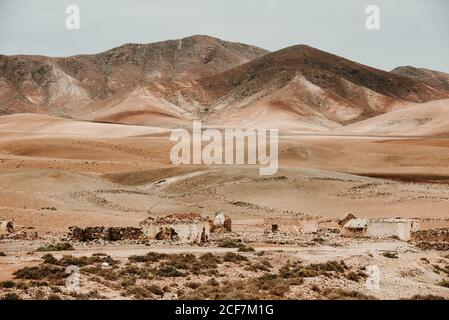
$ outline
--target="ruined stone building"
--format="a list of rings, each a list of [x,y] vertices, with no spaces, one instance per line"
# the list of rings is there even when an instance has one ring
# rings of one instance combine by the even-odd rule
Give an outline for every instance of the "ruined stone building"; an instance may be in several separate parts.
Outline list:
[[[217,211],[215,215],[214,219],[212,222],[212,231],[221,229],[230,232],[232,231],[232,222],[231,218],[220,211]]]
[[[175,214],[163,217],[150,217],[144,220],[140,225],[145,236],[150,239],[161,240],[170,240],[188,243],[203,243],[209,241],[211,226],[212,225],[211,221],[208,217],[204,217],[198,214],[190,213],[188,214]]]
[[[0,236],[2,236],[13,232],[14,230],[13,226],[13,222],[10,220],[0,220]]]
[[[341,235],[349,237],[362,237],[383,238],[396,237],[401,240],[406,241],[410,241],[412,232],[419,230],[419,226],[418,222],[412,219],[359,219],[352,219],[345,223],[341,230]]]
[[[303,233],[314,233],[318,231],[318,218],[313,216],[294,216],[290,217],[282,217],[264,218],[264,232],[277,232],[290,234]]]
[[[102,227],[104,226],[82,228],[75,226],[69,228],[69,238],[76,241],[85,242],[100,240],[109,241],[137,240],[144,240],[144,236],[140,228],[130,227]]]

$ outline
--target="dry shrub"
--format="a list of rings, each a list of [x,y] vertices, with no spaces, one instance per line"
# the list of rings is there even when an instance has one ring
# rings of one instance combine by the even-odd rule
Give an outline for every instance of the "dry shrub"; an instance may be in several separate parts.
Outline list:
[[[164,265],[166,266],[162,266],[155,270],[155,274],[158,276],[165,277],[181,277],[187,275],[174,267],[170,265]]]
[[[248,258],[247,258],[243,256],[232,252],[229,252],[224,255],[223,260],[227,262],[239,263],[243,261],[248,261]]]
[[[70,243],[62,242],[61,243],[51,244],[39,247],[36,251],[42,252],[49,251],[67,251],[74,250],[73,246]]]
[[[3,300],[21,300],[20,296],[15,293],[7,293],[0,299]]]
[[[224,248],[242,248],[246,247],[244,243],[240,240],[224,240],[217,246]]]
[[[158,262],[161,260],[166,259],[168,255],[154,252],[150,252],[145,255],[141,256],[136,255],[132,256],[131,256],[127,259],[132,262],[140,262],[151,263]]]
[[[325,289],[323,293],[326,298],[330,300],[373,300],[377,299],[374,296],[366,295],[362,293],[355,291],[348,291],[341,289]]]
[[[294,264],[289,263],[280,268],[279,274],[284,278],[307,277],[317,277],[321,275],[328,276],[344,273],[348,268],[343,261],[338,262],[336,261],[327,261],[329,262],[314,264],[310,264],[306,266],[302,266],[302,264],[298,262]]]
[[[80,267],[104,263],[106,262],[110,266],[115,266],[119,264],[119,261],[114,259],[109,256],[105,255],[94,255],[90,257],[76,257],[69,255],[63,256],[60,260],[56,259],[53,255],[49,254],[45,254],[47,255],[42,256],[44,263],[61,266],[65,267],[71,265],[75,265]]]
[[[449,288],[449,281],[447,280],[443,280],[439,282],[438,281],[437,285],[447,288]]]
[[[388,251],[383,253],[382,252],[382,256],[383,256],[387,258],[394,259],[398,259],[398,254],[395,252]]]
[[[445,298],[441,296],[429,295],[413,295],[409,300],[446,300]],[[407,300],[409,299],[405,299]]]
[[[0,288],[14,288],[16,284],[14,283],[16,282],[8,280],[6,281],[1,281],[0,284]]]
[[[164,292],[159,286],[155,285],[151,285],[146,288],[152,293],[159,296],[163,296],[164,294]]]
[[[68,275],[66,274],[64,269],[56,267],[45,265],[39,265],[41,266],[29,267],[25,267],[14,272],[16,279],[28,279],[39,280],[46,279],[52,280],[65,279]]]

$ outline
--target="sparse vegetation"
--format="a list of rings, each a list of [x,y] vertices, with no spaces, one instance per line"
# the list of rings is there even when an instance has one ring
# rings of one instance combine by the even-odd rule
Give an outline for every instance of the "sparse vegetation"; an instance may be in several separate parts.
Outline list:
[[[360,275],[352,271],[350,272],[346,275],[346,277],[347,279],[352,281],[359,282],[360,278]]]
[[[244,261],[248,261],[248,258],[245,257],[241,255],[233,253],[234,252],[229,252],[225,254],[223,258],[224,261],[229,262],[238,263]]]
[[[244,248],[246,247],[244,243],[240,240],[224,240],[217,246],[224,248]]]
[[[27,279],[38,280],[49,279],[53,280],[62,279],[67,277],[67,275],[63,269],[46,265],[41,265],[39,266],[31,267],[27,267],[17,270],[14,274],[17,279]]]
[[[444,297],[433,295],[414,295],[408,300],[447,300]],[[407,300],[409,299],[404,299]]]
[[[21,300],[19,296],[15,293],[7,293],[0,299],[3,300]]]
[[[0,288],[11,288],[15,287],[15,282],[7,280],[8,281],[1,281],[0,284]]]
[[[240,252],[253,252],[256,250],[252,247],[248,247],[244,246],[245,247],[239,247],[238,250]]]
[[[446,274],[449,275],[449,266],[442,267],[438,265],[434,264],[436,265],[433,265],[434,270],[436,273],[440,273],[441,272]]]
[[[443,280],[439,282],[438,281],[437,285],[447,288],[449,288],[449,281],[447,280]]]
[[[137,256],[137,255],[128,257],[130,258],[127,259],[132,262],[148,262],[146,263],[158,262],[163,259],[167,258],[167,255],[154,252],[149,252],[149,253],[143,256]]]
[[[348,268],[343,261],[328,261],[328,262],[316,264],[312,264],[304,266],[299,262],[287,264],[280,268],[280,274],[283,278],[304,277],[316,277],[321,275],[328,276],[344,273]]]
[[[323,293],[326,298],[330,300],[373,300],[377,299],[375,297],[370,295],[366,295],[357,291],[347,291],[343,289],[326,289]]]
[[[394,259],[398,259],[398,254],[396,252],[386,251],[387,252],[383,252],[382,255],[383,256],[387,258]]]
[[[155,285],[150,285],[149,287],[148,285],[148,290],[152,293],[159,296],[163,296],[164,294],[164,292],[159,286]]]
[[[203,254],[163,254],[152,252],[142,255],[131,256],[123,262],[116,260],[105,254],[99,253],[86,257],[76,257],[68,254],[59,259],[49,253],[43,255],[41,264],[20,269],[15,272],[16,281],[0,281],[0,294],[9,293],[12,288],[21,296],[17,291],[32,292],[23,298],[58,300],[56,299],[66,299],[68,295],[76,299],[99,299],[100,295],[94,292],[78,294],[68,293],[61,289],[68,275],[64,272],[67,265],[77,265],[86,280],[111,289],[133,299],[160,299],[168,294],[176,294],[177,299],[283,299],[301,297],[300,292],[308,292],[318,299],[342,300],[355,299],[365,300],[377,298],[357,291],[355,284],[366,278],[365,267],[361,266],[355,269],[341,260],[334,260],[318,263],[305,263],[297,259],[289,260],[283,264],[274,256],[278,253],[271,252],[261,255],[243,250],[245,253],[229,252],[222,254],[207,253]],[[336,279],[345,284],[345,287],[331,288],[325,285],[325,278]],[[430,296],[417,296],[412,299],[438,299],[442,297]],[[434,269],[441,273],[447,268],[435,264]],[[437,284],[448,287],[449,281],[443,281]],[[317,280],[324,285],[317,286]],[[305,278],[309,278],[306,283]]]
[[[170,265],[166,265],[156,269],[155,274],[162,277],[180,277],[185,275],[185,274],[174,267]]]
[[[73,246],[69,243],[65,242],[60,242],[62,243],[50,244],[39,247],[36,251],[40,252],[53,251],[67,251],[74,250]]]

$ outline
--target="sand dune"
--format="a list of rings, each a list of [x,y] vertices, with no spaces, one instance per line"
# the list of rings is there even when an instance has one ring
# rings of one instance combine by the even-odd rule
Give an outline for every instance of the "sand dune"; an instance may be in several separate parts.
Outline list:
[[[370,119],[334,130],[334,132],[349,134],[387,135],[422,136],[449,136],[449,99],[444,99],[421,104],[414,104]]]
[[[96,123],[81,121],[70,120],[51,116],[36,114],[17,114],[0,117],[0,131],[4,131],[46,136],[70,136],[85,137],[108,138],[112,138],[143,135],[166,132],[166,129],[151,127]]]

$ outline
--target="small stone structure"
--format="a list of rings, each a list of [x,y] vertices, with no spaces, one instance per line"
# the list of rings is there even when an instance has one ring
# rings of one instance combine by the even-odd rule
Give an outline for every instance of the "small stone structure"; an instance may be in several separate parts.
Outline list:
[[[69,228],[69,238],[76,241],[85,242],[99,240],[112,241],[135,240],[144,240],[144,235],[141,228],[129,227],[90,227],[82,228],[75,226]]]
[[[311,216],[294,216],[290,217],[280,217],[264,218],[264,232],[277,232],[289,234],[306,233],[314,233],[318,231],[318,218]]]
[[[150,217],[144,220],[140,225],[145,236],[150,239],[161,240],[167,240],[178,241],[188,243],[203,243],[209,241],[211,227],[212,223],[210,219],[194,213],[190,213],[186,214],[175,214],[163,217]]]
[[[354,218],[356,219],[351,219],[348,221],[342,226],[341,233],[342,236],[355,237],[367,237],[368,219],[360,219]]]
[[[213,232],[214,230],[221,229],[230,232],[232,231],[232,222],[231,218],[220,211],[217,211],[215,215],[214,219],[212,223],[212,227],[211,231]]]
[[[419,230],[419,226],[418,222],[412,219],[356,219],[358,218],[349,220],[345,223],[341,230],[341,235],[349,237],[366,237],[381,238],[396,237],[404,241],[410,241],[412,232]]]
[[[13,221],[11,220],[0,220],[0,236],[1,236],[12,233],[14,232]]]
[[[347,222],[351,220],[356,219],[356,215],[355,217],[352,213],[348,213],[344,218],[338,221],[338,223],[340,226],[344,226]]]

